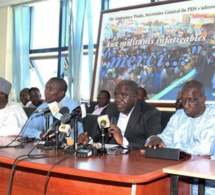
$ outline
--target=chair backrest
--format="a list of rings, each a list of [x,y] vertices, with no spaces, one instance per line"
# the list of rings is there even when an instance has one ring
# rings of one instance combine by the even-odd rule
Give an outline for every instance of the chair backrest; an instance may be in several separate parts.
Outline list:
[[[87,114],[86,117],[83,118],[82,121],[84,132],[88,132],[88,134],[90,137],[94,137],[97,133],[98,135],[98,131],[99,129],[97,119],[100,115]]]
[[[175,112],[176,111],[161,111],[161,123],[162,129],[163,131],[166,126],[168,122],[171,117]]]
[[[29,107],[23,107],[23,108],[25,112],[28,117],[28,119],[31,115],[36,109],[37,108]]]

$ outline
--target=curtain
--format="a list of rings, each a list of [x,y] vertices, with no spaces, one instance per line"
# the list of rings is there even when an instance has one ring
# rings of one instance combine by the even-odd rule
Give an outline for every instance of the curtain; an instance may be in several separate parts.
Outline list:
[[[88,25],[89,45],[88,43],[89,53],[89,75],[92,75],[93,59],[93,51],[92,28],[92,21],[91,4],[91,0],[70,0],[69,15],[69,57],[68,80],[68,87],[70,91],[71,97],[79,103],[80,103],[81,98],[80,91],[81,80],[82,76],[81,71],[82,66],[83,48],[83,43],[84,25],[86,21],[85,20],[87,19]],[[92,76],[90,76],[89,82],[89,86],[86,87],[86,90],[91,91]],[[87,17],[86,16],[87,13]]]
[[[87,92],[89,97],[87,98],[90,99],[91,92],[92,88],[93,76],[93,71],[94,67],[93,60],[93,51],[94,47],[93,42],[93,34],[92,13],[91,4],[91,0],[89,0],[88,2],[87,19],[88,17],[88,41],[89,39],[88,48],[88,68],[89,80],[88,89],[87,87],[88,91]]]
[[[19,94],[21,90],[22,89],[29,86],[30,81],[29,70],[30,72],[29,61],[29,45],[30,23],[30,8],[26,6],[22,7],[14,7],[13,10],[13,38],[12,61],[13,81],[14,97],[12,99],[16,101],[19,100]]]

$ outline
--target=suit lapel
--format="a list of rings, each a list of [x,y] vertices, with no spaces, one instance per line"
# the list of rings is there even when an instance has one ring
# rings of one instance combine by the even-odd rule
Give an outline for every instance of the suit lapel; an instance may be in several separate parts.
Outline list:
[[[137,122],[137,119],[138,121],[139,117],[142,113],[143,105],[142,106],[141,101],[138,100],[136,103],[136,104],[133,111],[132,112],[130,117],[125,131],[125,135],[123,136],[127,137],[125,136],[130,132],[128,131],[132,132],[131,131],[134,127]]]

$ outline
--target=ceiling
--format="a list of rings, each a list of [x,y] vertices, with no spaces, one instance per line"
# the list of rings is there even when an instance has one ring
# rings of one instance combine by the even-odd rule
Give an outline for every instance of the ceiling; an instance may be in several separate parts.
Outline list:
[[[28,3],[37,2],[38,1],[38,2],[42,0],[1,0],[0,1],[0,9],[2,7],[11,6],[12,4],[12,6],[20,4],[24,4]]]

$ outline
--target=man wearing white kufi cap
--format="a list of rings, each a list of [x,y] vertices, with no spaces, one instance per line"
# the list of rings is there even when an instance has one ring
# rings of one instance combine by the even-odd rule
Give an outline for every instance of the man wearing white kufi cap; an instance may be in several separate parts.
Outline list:
[[[8,97],[11,91],[12,85],[11,83],[4,79],[5,78],[0,77],[0,136],[11,136],[18,135],[20,132],[23,126],[27,120],[27,117],[22,107],[17,103],[8,100]]]

